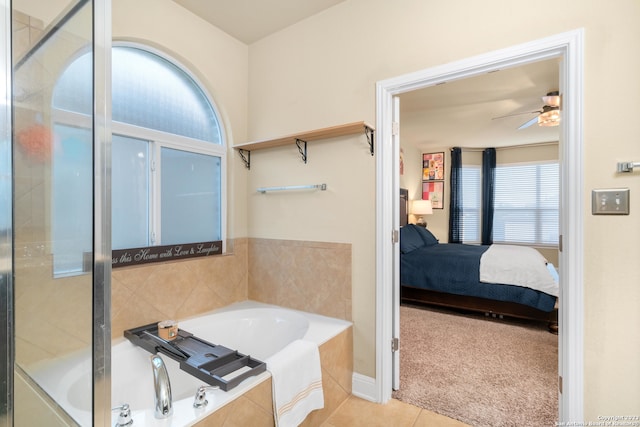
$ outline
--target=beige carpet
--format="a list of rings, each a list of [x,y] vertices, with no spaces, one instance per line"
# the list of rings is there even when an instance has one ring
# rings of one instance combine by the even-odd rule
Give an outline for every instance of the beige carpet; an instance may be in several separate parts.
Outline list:
[[[557,420],[558,407],[557,374],[558,341],[557,336],[549,333],[544,325],[532,325],[524,322],[499,320],[438,310],[401,306],[400,389],[392,394],[394,398],[464,422],[474,426],[554,426]]]

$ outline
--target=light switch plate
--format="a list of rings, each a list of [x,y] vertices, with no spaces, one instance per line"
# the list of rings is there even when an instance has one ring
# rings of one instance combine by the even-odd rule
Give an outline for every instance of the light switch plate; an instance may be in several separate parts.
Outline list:
[[[620,188],[618,189],[596,189],[592,190],[592,215],[629,215],[629,200],[630,190],[627,188]]]

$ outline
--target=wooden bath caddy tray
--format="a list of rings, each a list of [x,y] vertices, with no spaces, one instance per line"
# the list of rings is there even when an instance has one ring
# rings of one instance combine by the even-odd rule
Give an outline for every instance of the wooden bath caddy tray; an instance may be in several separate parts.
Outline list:
[[[134,344],[154,354],[159,352],[179,362],[180,369],[192,375],[213,386],[219,386],[222,390],[227,391],[235,387],[246,378],[263,373],[266,369],[266,363],[220,345],[213,344],[201,339],[186,331],[179,329],[177,337],[172,342],[160,338],[157,333],[157,323],[154,323],[124,331],[124,336]]]

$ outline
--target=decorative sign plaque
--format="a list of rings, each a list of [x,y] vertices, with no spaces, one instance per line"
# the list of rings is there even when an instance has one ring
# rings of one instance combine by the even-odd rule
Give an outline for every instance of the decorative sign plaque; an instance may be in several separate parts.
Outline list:
[[[204,256],[217,255],[222,253],[222,241],[205,242],[147,247],[116,250],[112,250],[112,268],[158,262],[170,261]]]

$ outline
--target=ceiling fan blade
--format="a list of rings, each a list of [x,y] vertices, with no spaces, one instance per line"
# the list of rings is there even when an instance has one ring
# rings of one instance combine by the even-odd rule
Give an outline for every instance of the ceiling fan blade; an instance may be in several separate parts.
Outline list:
[[[496,117],[493,117],[492,120],[500,119],[510,117],[527,114],[532,114],[536,113],[538,114],[542,112],[541,110],[534,110],[536,111],[532,111],[515,113],[510,114]]]
[[[538,118],[537,116],[523,124],[519,127],[518,126],[518,130],[524,129],[538,122]]]

